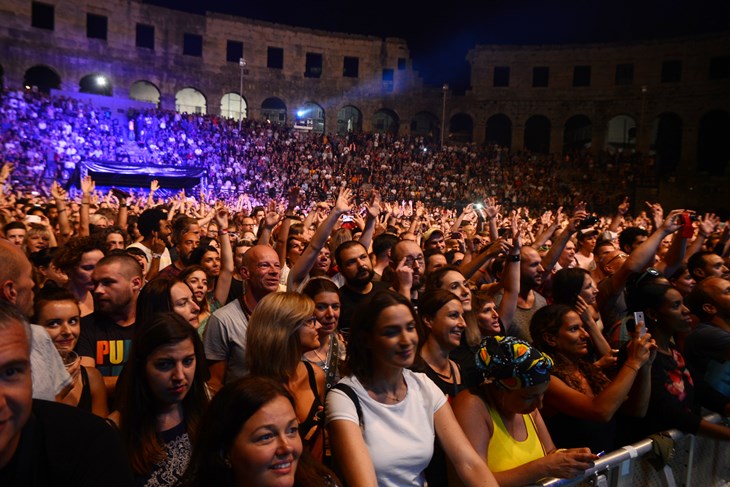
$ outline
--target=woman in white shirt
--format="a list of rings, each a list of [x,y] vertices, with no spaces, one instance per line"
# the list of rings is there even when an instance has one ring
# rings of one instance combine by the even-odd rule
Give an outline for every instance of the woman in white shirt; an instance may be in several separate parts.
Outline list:
[[[424,484],[424,471],[432,457],[435,434],[464,484],[470,486],[497,486],[496,481],[486,465],[469,444],[444,395],[427,376],[408,370],[415,358],[422,330],[410,301],[393,292],[384,290],[375,293],[355,314],[347,349],[346,376],[328,395],[326,403],[327,417],[332,449],[343,478],[349,486],[420,486]]]

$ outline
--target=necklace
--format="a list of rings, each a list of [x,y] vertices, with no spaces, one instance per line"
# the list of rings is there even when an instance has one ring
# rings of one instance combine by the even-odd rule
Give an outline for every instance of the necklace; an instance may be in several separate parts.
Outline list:
[[[319,361],[319,362],[323,364],[321,367],[325,373],[329,370],[329,362],[318,353],[317,349],[314,350],[314,353]],[[330,337],[327,354],[326,352],[324,356],[329,356],[329,350],[331,349],[332,345],[332,338]]]
[[[454,373],[452,365],[451,367],[451,363],[450,360],[448,364],[449,366],[449,373],[448,375],[440,373],[430,362],[424,360],[426,363],[437,376],[446,381],[449,382],[454,378]]]

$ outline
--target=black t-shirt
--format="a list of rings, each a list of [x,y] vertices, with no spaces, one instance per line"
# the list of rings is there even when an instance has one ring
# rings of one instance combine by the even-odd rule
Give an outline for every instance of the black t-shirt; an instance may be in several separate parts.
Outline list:
[[[79,487],[89,486],[124,487],[133,485],[132,471],[120,443],[118,433],[103,419],[70,406],[41,400],[34,400],[31,415],[23,429],[21,439],[14,456],[5,468],[0,469],[0,484],[4,487],[68,486]]]
[[[75,351],[82,357],[93,357],[96,367],[104,377],[118,377],[129,356],[132,339],[134,335],[135,325],[123,327],[118,325],[105,315],[93,313],[81,319],[81,331]]]
[[[391,286],[388,282],[374,282],[371,291],[366,294],[361,294],[350,289],[346,285],[340,288],[340,315],[338,327],[346,338],[349,334],[349,330],[354,312],[358,305],[366,301],[376,290],[387,289]]]

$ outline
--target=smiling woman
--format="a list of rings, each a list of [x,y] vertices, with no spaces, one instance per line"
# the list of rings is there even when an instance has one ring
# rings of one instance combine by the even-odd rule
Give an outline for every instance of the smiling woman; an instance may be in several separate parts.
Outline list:
[[[467,485],[497,485],[491,473],[468,443],[443,393],[426,375],[408,370],[413,364],[421,335],[421,329],[410,301],[395,292],[385,290],[376,292],[355,313],[347,348],[347,370],[349,374],[327,396],[327,418],[332,448],[347,484],[354,486],[421,486],[426,482],[424,471],[432,459],[435,435],[460,476]]]
[[[280,381],[263,377],[247,376],[228,384],[217,393],[204,417],[183,484],[187,487],[209,486],[230,487],[256,486],[261,487],[321,486],[336,487],[340,485],[334,474],[319,463],[312,460],[302,445],[293,397]]]

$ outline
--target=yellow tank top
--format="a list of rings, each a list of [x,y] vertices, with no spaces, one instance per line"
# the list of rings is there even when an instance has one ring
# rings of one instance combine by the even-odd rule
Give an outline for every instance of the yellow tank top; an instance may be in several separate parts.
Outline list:
[[[493,407],[488,406],[493,424],[493,434],[488,446],[488,465],[491,471],[498,472],[509,470],[545,456],[546,452],[538,436],[537,429],[533,417],[529,414],[524,414],[523,418],[527,432],[527,438],[523,441],[516,441],[507,430],[498,412]]]

